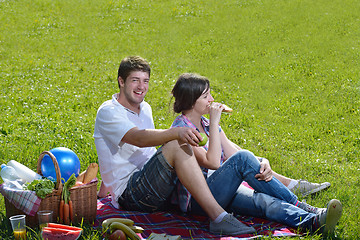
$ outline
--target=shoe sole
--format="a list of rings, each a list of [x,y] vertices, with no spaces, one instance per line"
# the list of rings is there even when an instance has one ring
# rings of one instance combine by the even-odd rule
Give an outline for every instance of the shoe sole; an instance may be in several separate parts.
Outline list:
[[[335,227],[339,220],[342,214],[342,206],[339,200],[333,199],[328,203],[326,216],[325,225],[323,232],[323,236],[325,237],[334,233]]]
[[[320,186],[317,188],[311,190],[307,192],[303,193],[302,194],[303,197],[307,196],[311,194],[313,194],[328,188],[331,186],[330,183],[326,183],[328,184],[324,184]]]
[[[253,227],[253,229],[250,229],[245,231],[241,231],[229,233],[227,233],[223,231],[220,232],[210,231],[211,233],[219,235],[228,235],[233,236],[247,234],[251,234],[256,233],[256,231]]]

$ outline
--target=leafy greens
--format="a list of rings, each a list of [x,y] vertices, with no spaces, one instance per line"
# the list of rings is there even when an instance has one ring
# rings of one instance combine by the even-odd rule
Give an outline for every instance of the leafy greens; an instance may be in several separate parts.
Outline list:
[[[36,179],[31,182],[32,183],[27,183],[24,188],[26,190],[28,190],[35,191],[37,196],[43,199],[49,194],[52,193],[53,190],[55,186],[55,183],[50,180],[46,178],[42,178],[44,179]]]

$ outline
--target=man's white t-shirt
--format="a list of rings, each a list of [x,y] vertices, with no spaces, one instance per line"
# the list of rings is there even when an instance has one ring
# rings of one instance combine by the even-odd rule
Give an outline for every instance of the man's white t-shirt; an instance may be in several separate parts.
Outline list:
[[[133,173],[141,169],[144,165],[156,152],[156,148],[152,147],[148,147],[140,148],[136,146],[125,143],[121,141],[124,135],[132,128],[137,127],[140,129],[154,129],[154,124],[150,105],[144,101],[140,105],[140,113],[138,114],[122,106],[117,100],[117,94],[114,94],[111,99],[103,103],[98,110],[95,123],[94,136],[96,148],[98,156],[100,172],[104,187],[109,191],[112,197],[112,203],[115,207],[119,207],[117,200],[125,190],[130,177]]]

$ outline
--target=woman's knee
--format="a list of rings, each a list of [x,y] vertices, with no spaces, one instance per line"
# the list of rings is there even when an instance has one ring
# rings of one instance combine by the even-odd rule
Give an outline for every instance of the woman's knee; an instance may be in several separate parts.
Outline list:
[[[247,150],[239,150],[239,151],[235,153],[232,157],[238,161],[246,162],[249,161],[253,161],[257,160],[254,154],[251,152]]]
[[[244,173],[246,170],[251,169],[255,170],[256,172],[259,168],[260,170],[260,163],[253,153],[247,150],[240,150],[237,152],[226,161],[225,164],[229,164],[235,166],[233,167],[239,170],[237,171]]]

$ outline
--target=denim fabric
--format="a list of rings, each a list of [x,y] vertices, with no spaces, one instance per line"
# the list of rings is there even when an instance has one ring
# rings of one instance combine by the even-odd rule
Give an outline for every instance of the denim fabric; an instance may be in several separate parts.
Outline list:
[[[123,194],[119,197],[118,202],[123,208],[130,210],[135,210],[148,212],[152,212],[166,209],[169,203],[169,198],[175,188],[177,179],[178,179],[174,168],[167,162],[162,153],[161,147],[159,148],[156,153],[144,166],[141,170],[134,173],[131,177]]]
[[[295,206],[298,200],[296,196],[283,185],[280,181],[275,178],[268,182],[257,180],[254,176],[260,171],[260,164],[256,157],[250,152],[242,149],[232,156],[218,169],[207,179],[208,185],[215,198],[222,207],[228,211],[242,215],[246,215],[263,218],[282,223],[292,227],[297,227],[301,226],[305,229],[311,230],[312,223],[316,215],[305,211]],[[192,198],[191,207],[192,213],[203,213],[199,205]],[[245,180],[254,190],[239,185]]]

